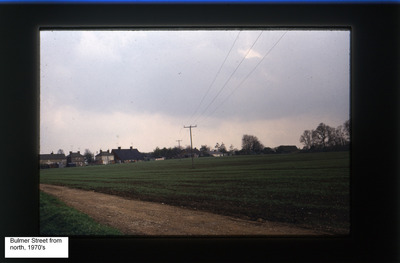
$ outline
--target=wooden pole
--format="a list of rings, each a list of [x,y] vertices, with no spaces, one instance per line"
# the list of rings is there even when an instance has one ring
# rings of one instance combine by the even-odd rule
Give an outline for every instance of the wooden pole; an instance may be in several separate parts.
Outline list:
[[[189,126],[184,126],[184,128],[189,128],[190,130],[190,134],[191,150],[192,165],[192,169],[194,169],[194,165],[193,154],[192,139],[192,130],[190,129],[198,127],[196,126],[198,125],[193,126],[191,125]]]

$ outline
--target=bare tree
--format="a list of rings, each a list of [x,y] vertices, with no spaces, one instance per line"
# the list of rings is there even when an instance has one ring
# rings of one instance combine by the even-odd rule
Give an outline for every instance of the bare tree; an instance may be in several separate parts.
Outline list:
[[[304,144],[304,149],[308,150],[312,148],[319,149],[325,149],[330,148],[339,149],[344,148],[341,146],[347,146],[350,142],[350,129],[349,120],[344,123],[336,128],[331,127],[321,122],[315,130],[305,130],[303,134],[300,137],[300,142]]]
[[[336,129],[327,125],[326,124],[327,141],[327,146],[330,147],[338,146],[340,142],[340,138],[338,138],[338,135]]]
[[[335,146],[343,146],[347,144],[346,135],[346,134],[344,126],[341,125],[337,127],[335,131]]]
[[[345,139],[347,142],[348,144],[350,141],[350,120],[348,120],[344,123],[343,127],[344,135],[345,135]]]
[[[232,145],[234,144],[231,144],[229,148],[229,152],[231,155],[235,154],[236,150],[237,151],[239,150]]]
[[[319,148],[324,148],[328,146],[328,142],[330,133],[330,127],[323,123],[320,123],[316,129],[312,133],[312,138],[314,142],[315,146],[316,146]]]
[[[304,149],[310,149],[313,145],[314,141],[313,143],[312,131],[308,130],[305,130],[303,134],[303,135],[300,136],[300,142],[304,144]]]

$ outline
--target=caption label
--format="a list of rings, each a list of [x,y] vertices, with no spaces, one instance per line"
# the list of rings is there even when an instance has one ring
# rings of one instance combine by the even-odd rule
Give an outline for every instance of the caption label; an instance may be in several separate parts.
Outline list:
[[[5,258],[68,258],[68,248],[69,242],[68,237],[5,237]]]

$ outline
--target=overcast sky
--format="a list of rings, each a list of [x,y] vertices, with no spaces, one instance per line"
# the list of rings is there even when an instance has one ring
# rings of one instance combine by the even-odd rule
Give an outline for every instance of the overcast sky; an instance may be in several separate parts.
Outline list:
[[[243,134],[255,135],[267,147],[276,147],[280,145],[295,145],[302,148],[299,138],[305,129],[314,129],[322,122],[335,128],[349,119],[350,111],[350,31],[284,31],[280,30],[248,31],[220,31],[40,31],[41,110],[40,115],[40,153],[56,152],[62,148],[64,152],[89,150],[95,153],[101,150],[135,147],[142,152],[151,152],[157,147],[173,147],[178,145],[177,139],[183,147],[190,145],[189,129],[182,127],[193,125],[193,146],[199,148],[203,145],[214,147],[217,142],[240,149]]]

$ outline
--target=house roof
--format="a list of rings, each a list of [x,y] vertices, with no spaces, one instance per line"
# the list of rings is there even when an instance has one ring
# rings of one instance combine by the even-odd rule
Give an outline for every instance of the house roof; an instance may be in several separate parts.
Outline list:
[[[51,160],[64,159],[66,158],[65,154],[56,154],[50,153],[52,154],[40,154],[39,158],[41,159],[39,160]]]
[[[66,157],[74,158],[79,157],[83,157],[83,155],[81,155],[79,151],[75,153],[74,152],[70,152],[70,154]]]
[[[123,161],[128,160],[143,160],[144,158],[143,156],[138,150],[131,147],[130,149],[121,149],[120,147],[117,149],[112,149],[112,153],[119,159]]]
[[[101,151],[100,149],[100,153],[95,156],[95,157],[106,156],[113,156],[113,154],[108,151]]]
[[[296,146],[290,145],[282,145],[276,148],[279,151],[289,152],[298,151],[298,148]]]

